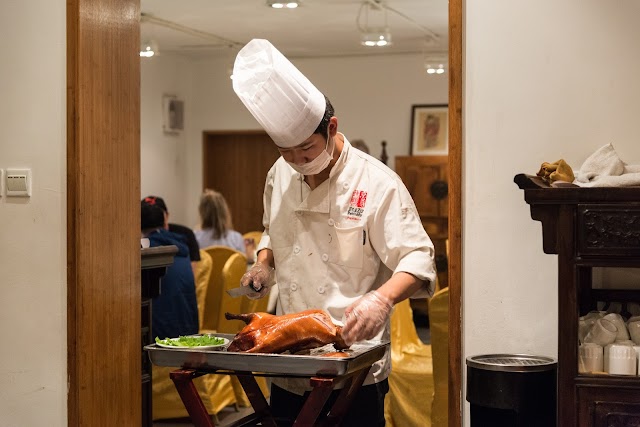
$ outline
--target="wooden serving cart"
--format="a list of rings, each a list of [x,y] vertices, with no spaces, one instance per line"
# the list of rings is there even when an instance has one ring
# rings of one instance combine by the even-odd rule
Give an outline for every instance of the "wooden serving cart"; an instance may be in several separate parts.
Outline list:
[[[293,426],[338,426],[350,407],[354,397],[364,381],[373,363],[381,359],[389,349],[389,342],[377,342],[369,344],[360,344],[352,346],[345,357],[332,357],[325,355],[329,350],[318,350],[309,355],[271,354],[228,352],[225,347],[218,350],[179,349],[159,347],[155,344],[146,346],[151,362],[160,366],[180,366],[181,368],[169,373],[195,427],[210,427],[214,425],[192,381],[199,376],[210,374],[224,374],[237,376],[254,410],[253,413],[231,424],[233,427],[250,425],[277,426],[276,421],[272,415],[269,404],[257,384],[255,376],[308,378],[311,390]],[[321,412],[331,393],[337,386],[342,386],[339,396],[326,415]],[[233,335],[224,334],[215,335],[232,340]]]

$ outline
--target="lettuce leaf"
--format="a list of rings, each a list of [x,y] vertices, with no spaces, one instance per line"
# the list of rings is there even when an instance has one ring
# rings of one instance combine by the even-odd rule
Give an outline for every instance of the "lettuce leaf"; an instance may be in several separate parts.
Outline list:
[[[155,338],[156,343],[169,346],[182,347],[191,347],[212,346],[221,345],[225,343],[224,338],[217,337],[212,335],[199,335],[197,336],[180,336],[177,338],[169,338],[161,339],[158,337]]]

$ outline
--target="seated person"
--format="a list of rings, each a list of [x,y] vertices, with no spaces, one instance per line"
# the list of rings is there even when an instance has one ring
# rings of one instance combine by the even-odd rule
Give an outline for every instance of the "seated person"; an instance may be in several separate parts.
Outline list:
[[[198,243],[193,232],[190,228],[183,225],[173,223],[169,223],[169,214],[168,209],[164,201],[161,197],[150,195],[141,200],[142,204],[156,205],[162,209],[165,217],[164,228],[172,232],[183,236],[189,249],[189,255],[193,266],[195,267],[193,263],[200,261],[200,256]]]
[[[214,190],[206,189],[200,197],[199,212],[201,221],[200,225],[201,229],[194,232],[200,248],[204,248],[215,245],[229,247],[245,254],[250,262],[253,260],[253,253],[255,249],[255,244],[251,245],[251,242],[245,242],[243,236],[237,231],[233,230],[231,215],[228,205],[222,194]]]
[[[197,334],[199,326],[197,305],[194,278],[190,262],[188,248],[181,236],[164,228],[165,220],[164,212],[159,206],[142,203],[141,208],[141,221],[142,237],[148,238],[150,242],[150,247],[173,245],[177,246],[178,252],[174,257],[173,265],[168,266],[165,274],[162,278],[160,295],[152,300],[152,332],[154,337],[167,338],[173,338],[182,335]]]

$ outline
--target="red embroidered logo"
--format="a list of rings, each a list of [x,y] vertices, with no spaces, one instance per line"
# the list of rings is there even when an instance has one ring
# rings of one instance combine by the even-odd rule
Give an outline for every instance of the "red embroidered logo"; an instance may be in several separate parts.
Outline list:
[[[359,195],[360,191],[356,190],[353,191],[350,202],[350,206],[351,204],[352,206],[357,204],[357,200],[359,199]]]
[[[347,213],[347,219],[358,220],[362,218],[367,197],[367,191],[355,190],[352,194]]]

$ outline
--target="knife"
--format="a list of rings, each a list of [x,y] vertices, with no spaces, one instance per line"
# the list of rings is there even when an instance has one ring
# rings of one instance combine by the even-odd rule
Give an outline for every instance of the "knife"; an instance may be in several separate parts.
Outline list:
[[[260,290],[256,290],[253,286],[253,283],[251,283],[247,286],[242,286],[226,290],[226,291],[230,296],[234,298],[251,293],[257,292]]]

